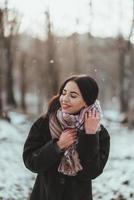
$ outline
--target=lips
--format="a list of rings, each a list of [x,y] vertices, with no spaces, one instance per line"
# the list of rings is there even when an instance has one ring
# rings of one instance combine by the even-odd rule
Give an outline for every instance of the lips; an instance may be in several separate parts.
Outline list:
[[[71,107],[70,105],[66,104],[62,104],[62,107],[63,109],[67,109]]]

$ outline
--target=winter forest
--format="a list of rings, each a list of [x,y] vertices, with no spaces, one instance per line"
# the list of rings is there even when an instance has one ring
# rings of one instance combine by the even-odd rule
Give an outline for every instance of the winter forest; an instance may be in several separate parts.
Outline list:
[[[57,93],[59,87],[66,77],[75,74],[87,74],[95,79],[99,86],[99,98],[103,112],[103,117],[102,122],[108,130],[111,138],[111,142],[109,159],[102,175],[93,180],[93,196],[95,200],[134,200],[134,147],[133,143],[134,139],[134,57],[134,0],[101,0],[100,2],[96,0],[76,0],[68,1],[62,0],[40,1],[40,7],[38,1],[0,0],[0,200],[28,200],[36,175],[25,168],[22,158],[23,146],[31,126],[34,121],[46,111],[50,98]]]

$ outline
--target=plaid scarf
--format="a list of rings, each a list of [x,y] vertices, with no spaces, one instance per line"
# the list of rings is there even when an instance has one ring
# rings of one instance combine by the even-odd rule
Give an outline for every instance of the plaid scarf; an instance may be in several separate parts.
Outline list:
[[[49,124],[50,131],[52,138],[59,138],[61,134],[65,129],[74,128],[77,130],[84,130],[84,119],[85,113],[89,111],[90,110],[94,110],[98,112],[99,112],[100,116],[102,116],[102,113],[99,101],[97,100],[96,99],[95,103],[88,107],[82,109],[79,114],[74,115],[72,114],[65,113],[61,111],[61,108],[59,108],[55,114],[52,114],[50,115]],[[76,143],[72,145],[67,149],[65,151],[58,168],[58,171],[66,175],[70,176],[74,176],[78,173],[77,172],[83,169],[82,164],[81,166],[80,161],[78,153],[76,150],[76,146],[77,142]]]

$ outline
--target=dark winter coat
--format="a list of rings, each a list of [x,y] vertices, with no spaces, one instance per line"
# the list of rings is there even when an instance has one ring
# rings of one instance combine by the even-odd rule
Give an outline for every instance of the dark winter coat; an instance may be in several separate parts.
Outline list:
[[[95,134],[86,134],[80,131],[78,133],[78,139],[77,150],[79,154],[80,160],[83,167],[83,170],[79,172],[75,177],[69,177],[58,172],[57,169],[63,154],[59,149],[57,145],[56,140],[52,140],[49,128],[48,117],[40,117],[32,126],[29,134],[24,146],[24,150],[23,155],[24,162],[27,168],[33,172],[38,173],[30,199],[31,200],[92,200],[92,192],[91,179],[93,179],[100,175],[103,171],[103,169],[107,161],[109,153],[110,139],[109,134],[102,124],[101,126],[101,131]]]

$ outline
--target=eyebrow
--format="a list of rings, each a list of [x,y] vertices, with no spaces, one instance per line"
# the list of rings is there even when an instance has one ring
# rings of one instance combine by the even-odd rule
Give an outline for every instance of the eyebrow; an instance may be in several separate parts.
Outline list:
[[[78,94],[76,95],[80,96],[80,94],[74,91],[69,92],[72,94]],[[63,89],[63,91],[68,91],[65,89]]]

